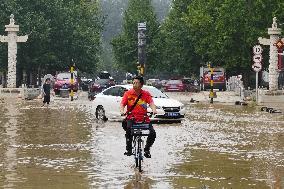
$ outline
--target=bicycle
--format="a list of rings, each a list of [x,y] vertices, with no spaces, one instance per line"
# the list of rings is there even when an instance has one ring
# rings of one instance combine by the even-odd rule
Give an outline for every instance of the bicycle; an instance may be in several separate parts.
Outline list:
[[[133,123],[131,127],[131,134],[133,138],[133,153],[135,161],[135,165],[137,169],[138,166],[139,172],[142,172],[142,162],[144,158],[143,154],[144,148],[144,141],[142,137],[145,136],[149,136],[150,132],[149,127],[150,129],[150,123],[146,123],[142,122],[143,123]]]
[[[151,123],[146,123],[146,117],[150,117],[149,118],[153,116],[153,113],[148,111],[146,115],[144,115],[144,118],[142,122],[135,122],[133,116],[127,123],[128,126],[126,127],[130,128],[132,140],[132,155],[134,155],[136,169],[138,166],[139,172],[142,172],[142,162],[144,158],[143,154],[144,150],[144,141],[142,137],[151,135],[150,134],[150,131]],[[121,114],[121,116],[130,115],[131,115],[131,112],[127,112],[129,113]]]

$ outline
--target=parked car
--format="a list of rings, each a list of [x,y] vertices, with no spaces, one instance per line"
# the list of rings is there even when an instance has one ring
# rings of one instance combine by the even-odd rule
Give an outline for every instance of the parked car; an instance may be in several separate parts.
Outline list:
[[[85,78],[81,78],[80,87],[81,90],[84,91],[88,91],[89,90],[89,86],[92,81],[92,79],[90,79],[83,77]]]
[[[69,89],[70,91],[71,87],[71,73],[69,72],[62,72],[64,73],[59,73],[55,78],[54,86],[53,87],[55,94],[59,94],[61,88],[62,90],[62,88]],[[75,93],[78,89],[78,82],[76,74],[74,74],[73,83],[74,81],[73,86],[73,91],[75,91]]]
[[[226,73],[224,68],[220,67],[215,67],[213,70],[213,88],[215,89],[219,89],[219,91],[225,91],[226,89]],[[201,90],[206,90],[211,88],[211,70],[208,68],[202,67],[200,68],[201,86]]]
[[[112,78],[109,72],[105,71],[101,71],[100,73],[99,71],[98,78],[99,79],[112,79]]]
[[[162,88],[164,89],[166,85],[166,83],[169,81],[167,80],[161,80]]]
[[[158,79],[149,79],[146,81],[147,85],[157,87],[155,88],[161,89],[162,87],[162,82]]]
[[[168,80],[168,81],[165,86],[165,91],[168,92],[173,91],[184,92],[186,89],[186,85],[181,81],[183,80]]]
[[[200,88],[197,80],[194,80],[190,78],[183,78],[182,81],[183,83],[186,87],[186,91],[191,92],[199,92],[200,90]]]
[[[95,96],[93,101],[93,105],[95,109],[97,119],[105,120],[110,119],[115,119],[122,120],[122,117],[120,115],[120,104],[124,93],[132,88],[132,85],[117,85],[109,88],[103,91]],[[153,98],[155,104],[157,108],[157,113],[154,117],[150,118],[152,122],[181,122],[185,114],[185,110],[184,105],[180,102],[174,99],[169,98],[169,97],[158,89],[152,86],[148,86],[144,85],[142,89],[149,91]],[[151,110],[148,106],[148,111],[151,112]]]
[[[88,96],[89,99],[92,100],[96,94],[101,92],[105,89],[111,86],[114,86],[115,84],[115,83],[114,79],[99,79],[95,80],[96,81],[90,83],[89,87]]]

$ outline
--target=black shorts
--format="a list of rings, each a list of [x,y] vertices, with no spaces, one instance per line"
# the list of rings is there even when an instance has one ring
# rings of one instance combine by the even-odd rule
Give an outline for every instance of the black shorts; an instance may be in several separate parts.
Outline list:
[[[45,95],[44,98],[43,103],[45,103],[49,104],[50,100],[50,96],[49,95]]]

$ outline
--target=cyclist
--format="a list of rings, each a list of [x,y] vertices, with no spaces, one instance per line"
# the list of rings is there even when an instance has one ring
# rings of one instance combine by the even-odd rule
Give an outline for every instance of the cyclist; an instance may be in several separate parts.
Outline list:
[[[130,120],[134,118],[135,123],[136,122],[141,122],[145,121],[146,123],[150,123],[149,115],[148,117],[147,114],[147,104],[150,104],[149,105],[152,110],[153,114],[157,114],[156,107],[150,94],[148,91],[142,90],[143,84],[144,84],[144,80],[142,76],[137,76],[133,78],[133,89],[128,90],[130,91],[125,92],[120,105],[120,109],[121,115],[125,115],[125,114],[124,110],[127,105],[127,109],[126,120]],[[123,120],[122,125],[123,128],[126,132],[125,136],[126,138],[126,152],[123,154],[128,156],[132,155],[132,143],[131,128],[127,128],[127,122]],[[150,125],[150,133],[148,137],[147,138],[146,144],[144,150],[144,156],[147,158],[151,158],[150,149],[154,142],[156,137],[156,133],[152,125]],[[140,97],[135,106],[133,107],[134,104],[138,97]]]

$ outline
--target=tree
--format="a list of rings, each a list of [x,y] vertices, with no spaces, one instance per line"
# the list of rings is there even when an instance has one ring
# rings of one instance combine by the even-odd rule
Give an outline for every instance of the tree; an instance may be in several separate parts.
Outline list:
[[[100,47],[100,42],[102,27],[102,21],[101,14],[97,1],[81,0],[71,0],[67,1],[63,0],[50,0],[52,1],[38,0],[23,1],[17,0],[10,0],[1,5],[0,12],[4,11],[5,13],[0,15],[1,20],[8,20],[6,19],[12,12],[15,16],[16,21],[20,26],[20,34],[29,34],[29,38],[26,44],[19,45],[18,56],[19,68],[34,72],[41,70],[51,73],[56,71],[65,70],[72,64],[75,63],[77,68],[83,71],[92,72],[96,70],[96,65],[99,59]]]
[[[186,25],[186,23],[183,18],[183,15],[187,13],[188,9],[187,8],[191,0],[174,0],[173,3],[172,8],[168,16],[165,21],[162,25],[161,29],[160,46],[161,52],[163,56],[161,64],[159,65],[160,69],[172,75],[179,75],[190,76],[194,73],[197,73],[199,70],[200,62],[199,57],[195,54],[194,50],[194,46],[192,42],[192,37],[189,29]]]
[[[119,76],[124,74],[125,73],[122,74],[122,70],[118,68],[116,64],[115,63],[113,54],[112,50],[112,46],[110,43],[113,37],[119,34],[122,30],[122,26],[123,16],[122,16],[128,4],[128,0],[101,0],[101,3],[100,3],[104,20],[104,24],[102,40],[102,52],[99,64],[98,65],[98,70],[106,70],[110,72],[112,76],[115,76],[115,78],[124,78]]]
[[[284,3],[278,0],[273,3],[269,3],[261,0],[251,1],[239,1],[229,0],[225,1],[219,0],[212,0],[208,1],[204,0],[193,0],[188,7],[188,11],[183,18],[186,22],[186,24],[190,30],[196,53],[203,57],[203,61],[211,61],[215,66],[219,65],[227,68],[228,75],[243,74],[247,80],[251,72],[252,56],[252,47],[258,43],[257,38],[266,35],[267,30],[266,28],[271,26],[272,18],[274,16],[283,19],[283,11],[281,11]]]
[[[157,17],[159,21],[159,22],[163,22],[163,21],[169,12],[171,5],[170,7],[172,0],[153,0],[152,3],[156,13]]]

